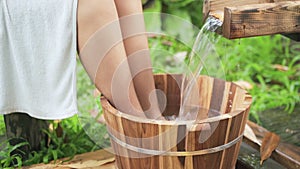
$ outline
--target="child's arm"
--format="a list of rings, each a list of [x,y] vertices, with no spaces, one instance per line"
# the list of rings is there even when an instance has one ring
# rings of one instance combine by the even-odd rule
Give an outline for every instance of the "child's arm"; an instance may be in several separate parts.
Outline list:
[[[127,60],[122,38],[120,27],[118,21],[117,11],[113,0],[79,0],[78,9],[78,48],[81,60],[89,75],[103,95],[119,110],[136,116],[144,117],[143,112],[138,100],[132,81],[132,77]],[[115,41],[111,40],[115,38]]]
[[[153,77],[151,61],[148,46],[148,41],[146,33],[143,13],[142,8],[141,0],[114,0],[116,5],[120,21],[121,30],[124,40],[124,44],[126,52],[129,62],[131,72],[133,77],[135,89],[141,105],[146,114],[147,117],[156,119],[161,117],[161,113],[159,109],[157,98],[155,91],[154,81]]]

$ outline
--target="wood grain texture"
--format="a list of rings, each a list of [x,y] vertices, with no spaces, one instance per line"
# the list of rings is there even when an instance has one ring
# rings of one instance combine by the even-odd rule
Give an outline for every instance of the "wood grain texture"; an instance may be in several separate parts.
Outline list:
[[[98,150],[94,152],[85,153],[83,154],[77,155],[71,160],[67,160],[70,158],[65,158],[50,162],[49,164],[36,164],[36,165],[21,167],[24,169],[67,169],[82,168],[97,169],[101,168],[102,169],[115,169],[114,161],[114,154],[113,154],[109,152],[114,151],[110,148],[106,149]]]
[[[111,106],[105,98],[100,99],[103,108],[108,130],[113,136],[117,138],[125,144],[144,149],[143,151],[134,150],[119,143],[111,138],[112,145],[116,153],[123,153],[125,154],[116,156],[116,163],[119,169],[138,169],[142,168],[149,169],[163,169],[167,168],[178,169],[191,169],[195,168],[200,169],[233,168],[236,162],[238,153],[240,147],[241,139],[228,148],[213,152],[199,155],[194,152],[222,146],[238,138],[242,135],[249,108],[251,103],[251,99],[247,93],[235,84],[221,80],[206,76],[201,76],[197,82],[199,98],[197,98],[198,106],[204,108],[197,113],[203,113],[197,123],[187,126],[187,122],[165,121],[157,121],[135,117],[118,111]],[[165,93],[167,100],[167,108],[163,115],[178,115],[180,100],[180,87],[182,79],[182,75],[155,75],[156,87]],[[165,151],[176,153],[185,153],[185,156],[167,155],[148,155],[144,150]],[[129,138],[144,138],[137,142]],[[148,138],[155,138],[151,141],[144,141]],[[214,111],[209,110],[214,108]]]
[[[252,5],[256,4],[269,3],[279,2],[292,1],[300,1],[298,0],[204,0],[203,5],[203,11],[204,19],[208,18],[207,17],[207,16],[217,14],[217,16],[223,15],[224,9],[226,7],[235,7],[247,5]]]
[[[248,5],[235,7],[225,7],[224,13],[223,36],[230,39],[248,37],[266,35],[276,34],[283,33],[300,33],[300,1],[285,1],[287,2],[268,3]]]
[[[170,94],[166,95],[167,102],[165,106],[167,107],[164,107],[162,98],[160,97],[158,97],[158,101],[160,106],[162,106],[163,117],[164,116],[178,115],[180,106],[180,88],[182,81],[182,76],[177,74],[173,74],[171,75],[160,75],[154,76],[155,84],[156,89],[158,89],[162,91],[164,93],[168,93]],[[170,84],[170,83],[175,85],[169,86],[167,85]]]
[[[203,77],[198,79],[198,93],[200,98],[199,99],[199,109],[200,107],[197,117],[197,121],[208,118],[209,117],[209,113],[210,105],[214,103],[211,103],[212,99],[212,95],[213,89],[214,80],[213,79],[208,77],[209,76],[203,76]],[[206,99],[201,99],[204,98]]]
[[[210,110],[214,110],[212,111],[216,113],[212,113],[207,116],[212,117],[221,114],[221,108],[223,104],[224,99],[226,96],[224,97],[224,94],[228,93],[225,91],[226,83],[224,80],[218,79],[214,79],[213,84],[213,90],[211,96]]]
[[[245,5],[257,4],[261,3],[265,3],[274,2],[273,0],[205,0],[203,5],[203,9],[204,19],[206,19],[208,15],[212,15],[223,16],[225,6],[226,7],[235,7]],[[281,0],[284,1],[286,0]],[[219,18],[218,16],[217,18]]]
[[[222,105],[220,111],[221,114],[225,114],[226,112],[227,107],[228,103],[229,99],[228,101],[230,95],[231,95],[230,91],[231,83],[229,82],[225,82],[225,86],[224,91]]]

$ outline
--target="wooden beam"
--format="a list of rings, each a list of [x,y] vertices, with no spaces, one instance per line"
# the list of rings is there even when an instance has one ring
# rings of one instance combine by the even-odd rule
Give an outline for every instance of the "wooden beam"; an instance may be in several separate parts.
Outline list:
[[[224,16],[223,31],[223,36],[230,39],[247,37],[276,34],[283,33],[300,33],[300,1],[287,1],[285,2],[269,3],[249,5],[242,6],[236,7],[225,7]]]
[[[222,13],[224,13],[224,8],[227,7],[235,7],[239,6],[255,4],[264,3],[274,2],[274,0],[204,0],[203,9],[203,13],[204,17],[203,18],[205,19],[209,16],[207,15],[212,15],[217,13],[219,15]],[[283,1],[287,1],[285,0],[280,0]]]
[[[236,7],[240,6],[257,4],[268,3],[280,2],[289,1],[300,1],[298,0],[204,0],[203,9],[204,18],[206,19],[209,14],[212,13],[217,13],[224,12],[224,8],[227,7]]]

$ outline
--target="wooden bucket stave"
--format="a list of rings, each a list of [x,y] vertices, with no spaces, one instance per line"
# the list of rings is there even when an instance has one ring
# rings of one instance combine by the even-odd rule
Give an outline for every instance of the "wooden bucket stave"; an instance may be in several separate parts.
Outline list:
[[[118,111],[111,106],[105,98],[101,98],[102,107],[103,107],[108,130],[111,136],[111,142],[116,155],[116,162],[119,169],[139,169],[143,168],[152,169],[164,169],[168,168],[177,169],[185,169],[200,168],[211,169],[220,168],[227,169],[234,168],[240,146],[242,133],[243,133],[251,102],[251,96],[235,84],[206,76],[202,76],[198,81],[200,100],[199,104],[207,109],[214,109],[220,112],[222,115],[198,121],[197,124],[186,125],[187,122],[163,121],[158,121],[134,117]],[[163,116],[178,115],[180,102],[180,87],[182,80],[182,75],[155,75],[156,87],[166,94],[167,104]],[[200,135],[204,137],[203,141],[199,142]]]

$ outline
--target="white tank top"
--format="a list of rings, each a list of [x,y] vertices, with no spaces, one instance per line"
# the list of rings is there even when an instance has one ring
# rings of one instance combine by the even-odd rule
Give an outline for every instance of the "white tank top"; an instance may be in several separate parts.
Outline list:
[[[69,117],[77,113],[76,86],[76,22],[77,0],[0,0],[0,114],[6,114],[14,112],[21,112],[26,113],[33,117],[41,119],[61,119]]]

